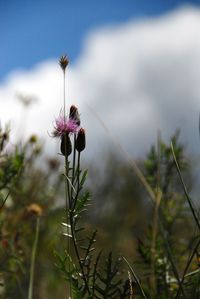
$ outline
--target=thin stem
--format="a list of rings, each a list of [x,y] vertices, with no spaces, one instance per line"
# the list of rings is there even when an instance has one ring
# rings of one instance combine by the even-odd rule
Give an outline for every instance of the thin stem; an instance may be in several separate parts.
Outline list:
[[[65,180],[65,196],[66,214],[66,223],[68,224],[70,218],[69,213],[70,215],[70,205],[71,207],[70,198],[70,191],[69,182],[66,178]],[[68,177],[69,171],[69,165],[67,155],[68,154],[65,154],[65,172],[66,177]],[[70,237],[67,237],[67,250],[69,255],[71,254],[71,250]],[[71,279],[69,283],[69,288],[70,298],[72,298],[72,292],[71,283]],[[68,265],[69,273],[71,270],[71,265],[69,260]],[[66,146],[66,141],[65,143],[65,148]],[[66,153],[66,151],[65,149],[65,153]],[[71,229],[72,231],[72,228]]]
[[[78,166],[77,179],[78,183],[77,184],[77,188],[76,195],[74,200],[73,205],[69,211],[69,218],[70,222],[72,239],[75,251],[78,261],[82,274],[86,289],[87,289],[89,296],[91,295],[91,294],[87,281],[81,260],[79,253],[78,246],[77,246],[75,233],[74,226],[74,214],[73,212],[76,205],[76,203],[80,189],[80,151],[78,154]],[[74,169],[75,167],[75,159],[73,156],[74,164]],[[75,147],[75,144],[74,145]]]
[[[31,260],[30,275],[29,286],[28,295],[28,299],[32,299],[33,297],[33,284],[34,280],[35,264],[36,252],[38,243],[39,235],[40,222],[40,218],[38,216],[37,218],[36,225],[36,229],[34,242],[33,244]]]
[[[63,91],[63,108],[64,112],[63,110],[64,114],[64,122],[66,119],[65,120],[66,116],[66,97],[65,92],[66,94],[65,89],[65,70],[63,70],[63,84],[64,84],[63,88],[64,86]]]
[[[70,197],[70,191],[69,182],[66,178],[65,180],[65,198],[66,216],[66,222],[68,225],[69,219],[69,212],[71,204]],[[67,137],[65,133],[64,135],[64,141],[65,159],[65,176],[68,177],[69,171],[69,165],[67,153],[67,144],[66,139]],[[65,81],[65,68],[63,71],[63,102],[64,122],[66,122],[66,100]],[[70,246],[70,239],[68,236],[67,241],[67,247],[68,253],[70,256],[71,251]],[[69,288],[70,298],[72,298],[72,290],[71,285],[71,281],[70,279]],[[68,264],[69,271],[71,270],[71,266],[69,261]]]
[[[91,295],[89,287],[87,281],[83,267],[79,253],[77,245],[76,240],[74,229],[73,220],[73,214],[70,210],[70,219],[71,231],[73,243],[75,251],[79,264],[83,277],[84,283],[89,295]]]

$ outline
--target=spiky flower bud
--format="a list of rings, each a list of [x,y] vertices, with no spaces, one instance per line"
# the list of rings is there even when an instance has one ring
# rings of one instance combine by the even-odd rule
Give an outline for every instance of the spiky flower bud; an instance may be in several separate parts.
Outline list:
[[[65,71],[66,68],[69,63],[69,61],[67,57],[68,56],[63,55],[65,56],[61,56],[60,61],[59,59],[59,64],[63,71]]]
[[[60,148],[61,152],[65,157],[65,155],[69,156],[70,155],[72,151],[72,147],[70,139],[68,134],[66,133],[62,135],[61,140],[61,144]]]
[[[78,108],[74,105],[73,105],[70,107],[69,118],[74,120],[79,127],[80,125],[80,116],[78,110]]]
[[[76,140],[75,147],[78,152],[80,152],[84,150],[86,145],[85,130],[82,128],[81,128],[78,133]]]

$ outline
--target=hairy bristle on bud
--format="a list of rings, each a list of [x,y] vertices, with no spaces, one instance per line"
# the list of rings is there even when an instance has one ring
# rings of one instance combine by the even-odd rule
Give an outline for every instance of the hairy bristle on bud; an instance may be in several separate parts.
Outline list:
[[[75,105],[73,105],[70,107],[70,111],[69,116],[70,118],[74,118],[76,115],[78,109],[77,108]]]
[[[74,120],[79,127],[80,125],[80,116],[78,110],[78,108],[74,105],[73,105],[70,107],[69,118]]]
[[[68,56],[63,55],[65,56],[61,56],[60,61],[59,59],[59,64],[63,71],[65,71],[66,68],[69,63],[69,61],[67,57]]]

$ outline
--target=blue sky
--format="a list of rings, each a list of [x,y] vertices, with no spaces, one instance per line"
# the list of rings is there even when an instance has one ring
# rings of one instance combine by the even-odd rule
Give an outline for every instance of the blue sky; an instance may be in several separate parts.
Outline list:
[[[200,107],[200,91],[199,87],[200,69],[200,1],[190,1],[150,0],[146,1],[122,0],[97,1],[93,0],[54,1],[50,0],[22,0],[4,1],[0,0],[0,119],[3,125],[11,121],[12,138],[17,138],[19,132],[23,131],[24,136],[28,138],[29,134],[35,133],[51,144],[47,147],[52,150],[56,142],[48,137],[47,132],[51,132],[54,118],[58,115],[63,102],[62,85],[62,73],[58,65],[58,58],[65,53],[70,57],[71,64],[67,72],[67,105],[75,104],[80,109],[83,121],[82,125],[87,130],[88,155],[102,150],[102,146],[110,144],[106,134],[89,108],[92,107],[103,119],[114,135],[125,148],[136,156],[146,152],[150,145],[155,141],[158,128],[162,133],[166,141],[173,134],[176,128],[181,128],[183,139],[189,143],[192,150],[199,151],[199,140],[198,123]],[[16,95],[20,94],[26,96],[35,96],[38,100],[31,108],[25,125],[22,115],[21,106]],[[23,130],[19,127],[23,120]]]
[[[199,5],[200,0],[192,0],[188,1],[180,0],[109,0],[103,0],[99,1],[91,0],[62,0],[58,1],[54,0],[15,0],[11,1],[7,0],[0,0],[0,81],[2,81],[10,71],[17,69],[29,69],[35,64],[45,60],[58,58],[62,53],[67,53],[73,63],[79,55],[82,47],[85,36],[91,31],[96,28],[112,24],[122,23],[129,20],[155,16],[165,13],[176,8],[180,5],[186,4]]]

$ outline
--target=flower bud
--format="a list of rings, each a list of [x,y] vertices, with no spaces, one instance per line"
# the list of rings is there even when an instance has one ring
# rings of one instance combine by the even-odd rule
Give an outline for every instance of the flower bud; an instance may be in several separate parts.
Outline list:
[[[63,57],[62,55],[59,61],[59,64],[63,71],[65,71],[66,68],[69,63],[69,62],[68,58],[64,55]]]
[[[85,130],[82,128],[81,128],[78,133],[76,140],[75,147],[78,152],[80,152],[84,150],[86,145]]]
[[[61,144],[60,148],[61,152],[65,157],[65,155],[69,156],[70,155],[72,151],[72,147],[70,139],[68,134],[63,134],[61,138]]]
[[[74,105],[73,105],[70,107],[69,118],[75,120],[75,121],[79,127],[80,125],[80,117],[77,107]]]

